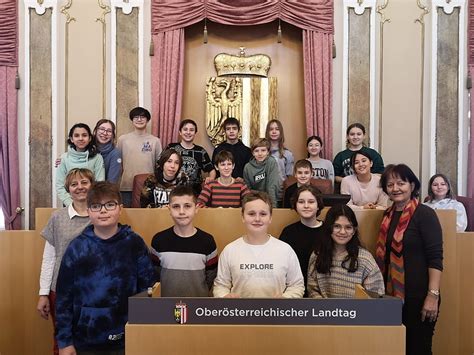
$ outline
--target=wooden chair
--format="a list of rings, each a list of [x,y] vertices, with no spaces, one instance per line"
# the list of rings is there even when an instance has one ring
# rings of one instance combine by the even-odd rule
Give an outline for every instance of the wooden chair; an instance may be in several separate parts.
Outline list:
[[[311,185],[317,188],[321,191],[322,194],[333,194],[334,191],[332,181],[328,179],[316,179],[312,178],[310,182]],[[294,176],[289,176],[285,181],[284,180],[283,187],[284,192],[288,187],[297,182],[296,178]]]
[[[146,179],[150,174],[146,173],[145,174],[141,174],[135,175],[133,181],[132,194],[132,198],[131,207],[134,208],[139,208],[141,207],[140,202],[140,197],[143,186]]]

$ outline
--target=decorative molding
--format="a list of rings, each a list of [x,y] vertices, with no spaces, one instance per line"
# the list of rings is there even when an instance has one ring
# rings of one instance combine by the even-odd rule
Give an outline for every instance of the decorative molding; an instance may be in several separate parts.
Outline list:
[[[138,14],[138,93],[139,105],[143,107],[144,97],[144,52],[143,54],[144,46],[144,0],[110,0],[111,14],[111,67],[110,71],[111,75],[110,112],[110,119],[114,122],[116,122],[116,84],[117,80],[116,73],[116,38],[117,28],[116,17],[117,9],[121,9],[122,13],[129,15],[135,7],[138,8],[139,13]]]
[[[106,54],[107,46],[107,41],[106,36],[107,28],[105,18],[106,15],[111,12],[110,7],[103,4],[102,0],[98,0],[98,5],[103,11],[100,18],[96,18],[96,22],[100,22],[102,25],[102,118],[106,118],[106,84],[107,62]]]
[[[58,117],[58,86],[57,77],[58,67],[57,44],[58,37],[57,28],[57,16],[58,0],[44,0],[40,1],[34,0],[24,0],[24,46],[25,50],[24,63],[25,92],[24,99],[25,131],[25,137],[30,143],[30,96],[30,54],[29,50],[30,46],[30,13],[29,9],[35,9],[36,14],[43,15],[47,9],[52,9],[51,20],[51,79],[51,94],[52,132],[56,132],[58,125],[57,121]],[[24,205],[26,210],[25,215],[25,229],[29,229],[30,201],[29,192],[30,191],[29,177],[24,179]],[[24,149],[24,171],[29,173],[30,161],[30,144],[25,144]],[[54,161],[57,148],[57,140],[52,139],[52,154],[51,159]],[[56,207],[56,191],[52,183],[52,197],[53,207]],[[54,166],[52,168],[52,181],[56,180],[56,172]]]
[[[385,23],[392,21],[385,17],[385,10],[388,6],[389,0],[384,0],[384,4],[377,6],[376,11],[380,16],[380,31],[379,35],[380,39],[379,70],[379,86],[378,119],[378,141],[379,153],[382,154],[382,148],[383,130],[382,132],[383,124],[383,94],[384,64],[384,27]]]
[[[465,27],[466,7],[466,0],[432,0],[432,20],[431,29],[432,35],[431,52],[431,76],[432,80],[431,89],[431,105],[430,128],[430,175],[435,174],[437,170],[436,161],[436,138],[437,96],[436,84],[437,82],[437,72],[438,14],[437,9],[441,8],[448,15],[452,14],[455,7],[459,7],[459,30],[458,45],[459,49],[458,58],[458,138],[457,185],[457,195],[463,195],[466,191],[466,184],[464,182],[467,171],[466,161],[465,157],[467,148],[465,133],[463,129],[467,124],[464,114],[464,96],[465,92],[464,81],[464,73],[466,32]]]
[[[417,6],[422,12],[419,17],[415,21],[415,23],[419,23],[421,26],[421,41],[420,52],[421,50],[420,69],[421,74],[420,81],[420,104],[419,127],[419,162],[418,175],[421,182],[423,181],[423,155],[424,121],[424,92],[425,70],[425,25],[424,18],[429,12],[429,8],[422,4],[421,0],[417,0]]]
[[[374,118],[375,112],[375,16],[376,0],[344,0],[343,15],[343,74],[342,117],[342,149],[345,149],[347,123],[348,121],[348,91],[349,87],[348,82],[349,58],[348,59],[349,43],[349,10],[353,8],[357,15],[362,15],[366,9],[371,9],[370,18],[370,104],[370,133],[369,138],[371,147],[375,147],[375,122]]]

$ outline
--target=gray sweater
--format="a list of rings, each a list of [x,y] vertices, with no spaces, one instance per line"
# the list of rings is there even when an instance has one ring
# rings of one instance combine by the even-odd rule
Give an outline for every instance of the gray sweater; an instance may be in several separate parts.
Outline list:
[[[253,158],[245,165],[243,177],[249,189],[260,191],[267,192],[272,200],[272,206],[277,207],[278,196],[280,196],[281,184],[279,174],[278,165],[275,159],[271,155],[262,162],[258,162]]]

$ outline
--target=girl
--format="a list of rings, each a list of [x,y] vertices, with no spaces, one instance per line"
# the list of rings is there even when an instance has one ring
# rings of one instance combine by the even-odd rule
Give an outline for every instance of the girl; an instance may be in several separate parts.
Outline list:
[[[255,191],[245,196],[242,205],[242,220],[246,230],[246,234],[226,246],[219,257],[218,266],[218,273],[214,283],[213,293],[215,297],[236,298],[240,297],[251,298],[299,298],[303,296],[304,290],[304,282],[296,254],[288,244],[282,242],[268,234],[268,228],[271,222],[272,210],[272,202],[267,193]]]
[[[448,178],[443,174],[435,174],[430,178],[428,186],[428,195],[427,200],[424,204],[434,209],[452,209],[456,210],[457,219],[456,217],[457,232],[465,232],[467,225],[467,214],[464,205],[456,200],[454,195],[451,190],[451,185]]]
[[[298,189],[292,201],[292,208],[297,212],[300,217],[300,221],[287,226],[283,230],[279,239],[289,244],[297,254],[306,287],[307,281],[307,273],[309,261],[311,253],[314,249],[318,249],[318,246],[322,237],[323,222],[317,219],[321,211],[324,207],[322,200],[318,195],[318,190],[314,187],[310,185],[298,187]],[[307,295],[306,290],[304,295]]]
[[[371,170],[371,172],[381,174],[384,170],[384,165],[383,160],[379,153],[373,149],[369,148],[364,145],[365,132],[365,127],[359,123],[354,123],[349,125],[346,131],[347,139],[347,148],[336,155],[333,162],[336,182],[341,182],[343,177],[354,174],[350,164],[350,159],[353,153],[359,151],[366,151],[371,156],[373,163]]]
[[[353,154],[350,161],[351,162],[351,166],[355,174],[343,178],[341,184],[341,194],[346,194],[351,195],[351,199],[347,204],[354,209],[386,209],[388,205],[388,197],[382,189],[380,185],[380,176],[376,174],[372,174],[371,170],[373,163],[371,156],[365,151],[362,150]]]
[[[307,147],[308,156],[307,160],[311,162],[312,168],[312,178],[319,179],[330,179],[334,186],[334,169],[331,161],[321,158],[320,155],[323,145],[322,139],[318,136],[313,135],[308,138],[306,143]]]
[[[122,168],[121,152],[115,147],[116,129],[113,121],[106,119],[100,119],[97,123],[94,129],[93,134],[97,147],[98,152],[100,153],[104,161],[105,171],[105,179],[110,182],[114,183],[118,183],[121,176]]]
[[[284,140],[285,142],[283,127],[280,121],[276,119],[272,119],[267,123],[265,137],[270,143],[270,154],[277,160],[279,169],[280,177],[282,182],[292,175],[293,171],[294,157],[291,151],[284,147]]]
[[[94,180],[93,174],[90,170],[81,168],[74,168],[67,175],[65,179],[65,190],[70,194],[72,201],[70,205],[54,212],[40,235],[46,240],[44,250],[40,276],[40,288],[37,309],[41,317],[47,320],[50,314],[55,326],[55,313],[56,285],[60,264],[65,251],[71,240],[80,235],[84,228],[90,223],[87,210],[87,194]],[[58,349],[56,341],[54,341],[54,353],[58,355]]]
[[[141,193],[140,200],[141,207],[156,208],[166,207],[169,203],[169,194],[177,185],[186,185],[188,181],[187,177],[184,172],[180,172],[183,162],[181,155],[172,149],[166,149],[161,155],[157,163],[157,167],[154,174],[149,175],[147,179],[145,180],[143,189]]]
[[[87,168],[93,172],[95,181],[103,181],[105,177],[104,161],[101,155],[97,154],[97,150],[94,144],[91,131],[88,125],[83,123],[77,123],[70,128],[67,142],[69,146],[68,151],[61,156],[61,162],[58,168],[56,178],[56,188],[57,194],[64,206],[69,206],[72,202],[72,198],[65,188],[65,179],[68,172],[74,168]]]
[[[320,247],[312,252],[309,263],[307,287],[309,298],[353,298],[355,294],[355,284],[361,284],[366,290],[374,292],[380,295],[384,295],[384,281],[381,273],[372,255],[365,249],[361,247],[359,237],[357,220],[353,211],[346,205],[335,205],[328,211],[324,225],[325,225]]]

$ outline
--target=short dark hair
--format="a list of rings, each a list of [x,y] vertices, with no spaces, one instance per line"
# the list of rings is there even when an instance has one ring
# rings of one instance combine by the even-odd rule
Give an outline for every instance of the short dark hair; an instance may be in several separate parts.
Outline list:
[[[101,203],[99,202],[108,198],[117,201],[119,205],[122,204],[122,200],[118,184],[113,183],[106,181],[101,181],[93,184],[87,195],[87,204],[89,208],[93,203]]]
[[[196,203],[197,199],[191,186],[183,185],[178,185],[170,192],[169,199],[170,204],[172,200],[175,197],[188,196],[192,196],[194,203]]]
[[[244,214],[245,206],[246,204],[257,200],[261,200],[269,206],[270,214],[272,214],[272,201],[270,197],[266,192],[260,191],[251,191],[246,195],[245,195],[242,201],[242,205],[241,210],[243,215]]]
[[[133,120],[133,118],[138,116],[142,116],[146,117],[147,121],[150,121],[151,117],[151,116],[150,112],[146,109],[142,107],[135,107],[130,111],[129,116],[130,120],[134,121]]]
[[[191,124],[195,127],[195,131],[196,133],[198,132],[198,128],[196,122],[194,120],[190,119],[185,119],[181,121],[179,127],[179,131],[181,131],[183,127],[187,124]]]
[[[233,164],[235,163],[233,155],[230,151],[225,150],[221,150],[223,151],[218,152],[214,159],[214,165],[216,165],[216,167],[219,163],[227,161],[231,161]]]
[[[312,171],[312,167],[311,162],[306,159],[301,159],[297,161],[296,162],[294,166],[293,173],[295,176],[296,174],[297,169],[302,168],[307,168],[311,170],[309,171]]]
[[[407,165],[403,164],[393,164],[388,166],[387,166],[381,177],[380,182],[382,188],[385,193],[387,193],[387,182],[390,177],[396,177],[406,182],[412,183],[414,184],[414,188],[411,194],[411,199],[419,196],[419,190],[421,185],[419,180],[411,169]]]
[[[354,163],[355,165],[355,160],[357,155],[361,155],[369,159],[370,162],[374,161],[368,152],[361,149],[361,150],[353,152],[353,153],[350,158],[350,165],[355,172]]]
[[[239,128],[237,129],[240,130],[240,123],[238,119],[234,117],[229,117],[225,119],[222,124],[222,128],[225,130],[227,125],[235,125]]]
[[[432,189],[432,185],[435,179],[439,177],[441,177],[447,185],[448,189],[446,196],[446,198],[450,198],[451,199],[455,198],[455,197],[452,191],[451,184],[447,176],[443,174],[439,173],[434,175],[430,178],[428,185],[428,190],[429,200],[431,201],[435,199],[434,193],[433,193]]]
[[[315,186],[309,185],[303,185],[302,187],[301,185],[293,195],[291,199],[291,206],[296,212],[296,207],[299,196],[302,192],[307,191],[311,193],[315,198],[318,206],[318,210],[317,211],[316,216],[319,216],[321,212],[324,207],[324,204],[322,199],[320,195],[321,195],[321,191],[317,188]]]

